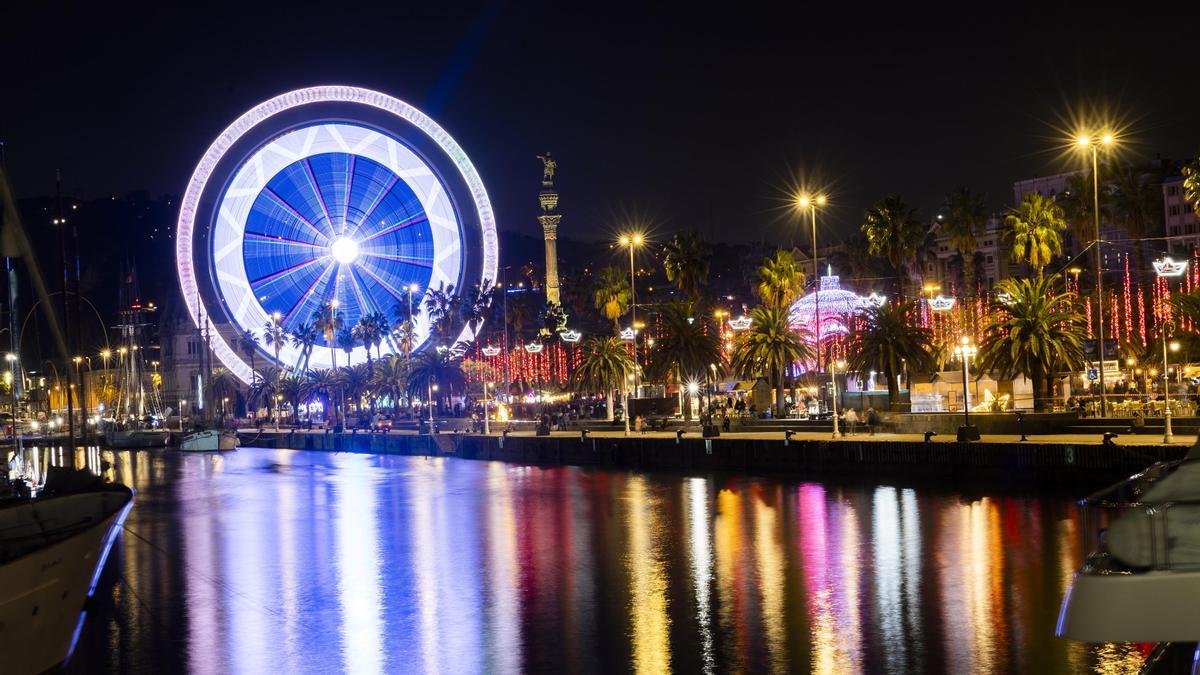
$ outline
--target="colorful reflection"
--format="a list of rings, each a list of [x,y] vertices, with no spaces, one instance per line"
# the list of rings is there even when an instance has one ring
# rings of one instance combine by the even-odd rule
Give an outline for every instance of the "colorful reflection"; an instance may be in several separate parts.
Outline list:
[[[993,492],[969,495],[897,485],[862,486],[520,466],[457,460],[269,450],[184,456],[173,451],[28,450],[24,465],[41,471],[62,461],[130,482],[140,492],[69,671],[230,672],[728,672],[900,673],[905,672],[1132,672],[1143,661],[1142,649],[1127,645],[1080,645],[1052,636],[1058,604],[1082,553],[1073,495],[1038,499]]]

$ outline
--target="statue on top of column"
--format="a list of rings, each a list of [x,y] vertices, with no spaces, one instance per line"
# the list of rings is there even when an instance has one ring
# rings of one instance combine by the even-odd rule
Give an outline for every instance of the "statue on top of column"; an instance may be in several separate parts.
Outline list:
[[[538,155],[537,158],[541,160],[543,164],[543,178],[544,182],[552,182],[557,166],[556,160],[552,158],[551,154],[548,150],[544,155]]]

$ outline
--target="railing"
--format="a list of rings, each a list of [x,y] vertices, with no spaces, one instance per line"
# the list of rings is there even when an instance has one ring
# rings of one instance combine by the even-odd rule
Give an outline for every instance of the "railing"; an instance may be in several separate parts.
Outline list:
[[[1200,569],[1200,499],[1147,500],[1146,495],[1154,486],[1186,465],[1188,459],[1171,462],[1160,462],[1120,483],[1100,491],[1079,501],[1082,543],[1085,551],[1092,551],[1084,570],[1095,573],[1127,573],[1150,570]],[[1200,493],[1200,485],[1189,480],[1190,485],[1195,485]],[[1179,534],[1189,535],[1180,539]]]

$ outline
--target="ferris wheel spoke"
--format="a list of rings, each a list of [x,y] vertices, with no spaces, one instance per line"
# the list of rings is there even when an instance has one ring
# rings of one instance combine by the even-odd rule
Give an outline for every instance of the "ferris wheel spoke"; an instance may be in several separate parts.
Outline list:
[[[343,202],[343,215],[342,224],[349,223],[349,216],[351,196],[352,195],[353,181],[357,159],[357,155],[351,154],[348,167],[346,173],[345,192]],[[357,231],[357,225],[354,230]]]
[[[287,238],[280,236],[275,236],[252,232],[248,232],[244,234],[246,238],[266,243],[290,246],[297,246],[323,250],[327,247],[310,242]]]
[[[311,297],[318,286],[321,282],[331,271],[337,267],[337,263],[331,260],[325,269],[317,275],[310,287],[302,294],[287,312],[284,320],[285,324],[306,302]]]
[[[310,158],[305,158],[302,162],[309,185],[317,198],[329,229],[327,236],[331,240],[336,238],[336,234],[332,220],[329,214],[329,210],[310,163]]]
[[[378,193],[365,212],[361,220],[355,226],[355,230],[349,235],[353,237],[362,228],[363,224],[369,223],[370,218],[374,215],[375,210],[376,210],[399,180],[399,176],[392,174],[387,183]]]
[[[331,240],[328,235],[320,230],[316,225],[306,218],[294,207],[281,196],[269,187],[263,187],[263,193],[268,195],[276,201],[281,206],[298,220],[308,226],[319,239],[327,243]]]
[[[397,231],[428,220],[427,215],[423,212],[420,213],[377,232],[361,240],[360,244]]]
[[[365,266],[362,266],[362,271],[382,287],[397,300],[405,300],[407,296],[387,282],[382,278],[374,273]]]
[[[351,288],[356,298],[360,309],[364,315],[369,313],[369,306],[363,292],[359,281],[354,273],[354,266],[349,266],[347,276],[349,276]]]
[[[433,265],[433,261],[428,259],[423,259],[379,253],[375,253],[360,249],[360,256],[368,258],[374,258],[416,266],[431,269]]]
[[[269,284],[296,273],[326,258],[322,256],[299,263],[255,279],[250,280],[251,286],[257,286],[261,284]]]

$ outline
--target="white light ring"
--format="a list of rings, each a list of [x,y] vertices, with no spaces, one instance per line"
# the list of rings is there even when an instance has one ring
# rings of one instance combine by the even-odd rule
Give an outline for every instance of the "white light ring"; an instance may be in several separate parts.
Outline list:
[[[254,127],[276,114],[307,104],[340,102],[367,105],[393,114],[407,121],[431,138],[454,163],[472,196],[482,233],[483,257],[481,280],[495,280],[498,268],[498,239],[493,209],[481,179],[464,151],[450,135],[428,116],[404,102],[381,93],[361,88],[335,85],[300,89],[277,96],[247,111],[222,132],[209,147],[193,172],[181,202],[176,241],[177,269],[185,302],[192,320],[199,326],[203,314],[213,350],[224,365],[243,382],[250,383],[254,372],[219,333],[200,297],[193,261],[193,242],[196,212],[200,198],[217,166],[229,149]],[[469,326],[463,329],[460,340],[474,339],[474,333]]]
[[[210,241],[218,291],[233,321],[240,326],[258,328],[270,321],[271,314],[254,294],[243,259],[245,226],[253,205],[272,178],[296,161],[329,152],[343,152],[372,160],[402,179],[420,202],[430,228],[435,254],[427,287],[456,284],[461,271],[462,243],[460,236],[461,223],[451,204],[448,190],[428,164],[409,148],[389,135],[361,126],[337,122],[302,127],[282,135],[256,150],[234,173],[217,205],[217,226]],[[331,368],[335,360],[334,346],[315,346],[309,358],[309,368]],[[425,311],[414,314],[414,344],[421,345],[429,338],[431,326]],[[289,342],[280,347],[280,363],[295,364],[303,360],[303,352]],[[366,347],[352,349],[350,359],[361,363],[366,360]],[[386,341],[380,348],[382,354],[397,353],[390,341]]]

